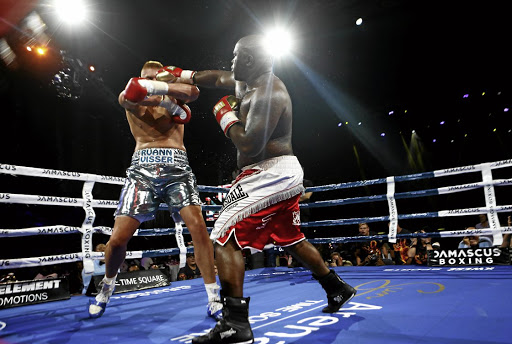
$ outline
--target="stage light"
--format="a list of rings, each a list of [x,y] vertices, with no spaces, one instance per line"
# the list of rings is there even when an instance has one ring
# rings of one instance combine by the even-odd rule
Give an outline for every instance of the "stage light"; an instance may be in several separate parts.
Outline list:
[[[356,23],[357,26],[359,26],[363,23],[363,19],[362,18],[358,18],[355,23]]]
[[[509,110],[509,108],[504,108],[504,112],[508,112]]]
[[[383,132],[379,135],[382,137],[385,137],[386,134]]]
[[[444,125],[445,123],[445,121],[442,121],[441,120],[440,125]]]
[[[87,10],[85,5],[82,0],[54,0],[53,4],[55,8],[56,13],[61,20],[66,23],[75,25],[80,23],[86,19],[87,15]]]
[[[341,122],[339,122],[337,126],[340,127],[341,127],[343,123]]]
[[[92,65],[90,65],[89,68],[90,71],[93,72],[95,71],[95,67]]]
[[[275,28],[268,31],[265,35],[265,46],[267,50],[272,56],[276,57],[280,57],[290,53],[293,47],[293,40],[291,34],[287,30],[280,28]]]
[[[465,94],[464,93],[463,98],[468,98],[469,96],[469,94]]]
[[[358,122],[358,126],[361,126],[362,124],[362,122]]]
[[[38,47],[36,50],[36,52],[40,55],[44,55],[46,53],[46,49],[41,47]]]
[[[497,128],[495,128],[494,127],[493,132],[496,132],[497,130]]]
[[[434,143],[438,140],[435,139],[433,139],[432,142]]]
[[[29,46],[28,47],[27,45],[26,50],[30,52],[32,51],[32,48]]]
[[[388,115],[390,115],[394,114],[394,111],[389,111]]]

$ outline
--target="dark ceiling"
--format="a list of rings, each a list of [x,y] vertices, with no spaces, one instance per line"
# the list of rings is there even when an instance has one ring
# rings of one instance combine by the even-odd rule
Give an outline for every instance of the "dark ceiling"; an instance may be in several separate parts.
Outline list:
[[[4,106],[1,162],[5,163],[122,176],[135,146],[122,110],[115,102],[130,77],[137,76],[143,63],[150,59],[189,69],[229,69],[233,46],[239,38],[276,24],[288,25],[298,41],[294,56],[276,62],[275,72],[287,85],[294,107],[294,149],[305,168],[306,174],[316,185],[401,174],[510,158],[512,120],[504,109],[512,104],[510,41],[512,23],[508,16],[508,4],[504,1],[467,2],[455,1],[291,1],[143,0],[88,1],[91,14],[88,22],[78,28],[69,28],[58,23],[46,1],[41,1],[34,7],[47,24],[51,52],[43,59],[19,50],[20,69],[12,70],[2,67],[1,95]],[[193,120],[187,125],[185,142],[200,185],[213,185],[227,182],[235,165],[233,146],[221,133],[211,114],[211,108],[226,91],[203,89],[200,99],[192,104]],[[70,65],[61,63],[61,49],[74,64],[80,79],[79,99],[59,98],[51,81],[57,71]],[[96,65],[97,71],[88,75],[88,64]],[[355,19],[363,17],[363,25],[355,26]],[[85,65],[79,72],[76,64],[78,60]]]

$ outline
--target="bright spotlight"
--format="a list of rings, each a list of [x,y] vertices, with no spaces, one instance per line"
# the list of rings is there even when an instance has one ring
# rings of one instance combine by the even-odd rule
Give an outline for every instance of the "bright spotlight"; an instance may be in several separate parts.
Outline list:
[[[275,28],[275,29],[268,31],[265,36],[265,45],[267,50],[272,56],[279,57],[288,54],[292,49],[292,38],[289,32],[281,28]]]
[[[363,21],[363,19],[362,18],[358,18],[355,23],[356,23],[357,27],[358,26],[362,25]]]
[[[41,47],[38,47],[36,50],[39,55],[44,55],[46,53],[46,49]]]
[[[85,4],[82,0],[54,0],[54,5],[57,14],[60,19],[64,22],[71,24],[76,24],[82,22],[86,17],[87,12]]]
[[[90,65],[89,68],[90,71],[93,72],[96,70],[94,66],[92,65]]]

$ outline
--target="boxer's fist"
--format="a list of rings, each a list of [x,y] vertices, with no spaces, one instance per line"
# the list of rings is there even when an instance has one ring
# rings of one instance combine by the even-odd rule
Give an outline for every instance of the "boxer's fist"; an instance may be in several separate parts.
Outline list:
[[[157,72],[156,79],[160,81],[169,82],[176,82],[178,77],[180,78],[179,82],[190,84],[194,84],[194,76],[197,71],[185,70],[178,67],[172,66],[166,66],[161,69]]]
[[[239,100],[233,95],[223,97],[214,107],[213,112],[217,120],[227,138],[228,134],[229,129],[235,124],[240,121],[238,117]]]
[[[126,100],[136,103],[139,102],[152,95],[163,95],[167,94],[168,90],[168,86],[165,82],[149,80],[142,78],[131,78],[127,84],[124,91],[124,96]]]
[[[177,103],[178,109],[172,116],[173,121],[176,123],[181,124],[185,124],[189,122],[191,118],[191,111],[189,107],[180,100],[177,100]]]
[[[166,108],[171,116],[172,120],[176,123],[181,124],[185,124],[189,122],[191,118],[191,111],[189,107],[181,101],[179,99],[175,102],[168,97],[165,97],[159,105],[160,106]]]

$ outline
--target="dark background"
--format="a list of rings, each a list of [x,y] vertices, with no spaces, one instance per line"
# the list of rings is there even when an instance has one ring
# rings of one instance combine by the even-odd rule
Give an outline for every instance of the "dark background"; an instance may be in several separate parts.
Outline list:
[[[39,57],[18,46],[19,67],[14,70],[1,65],[0,99],[2,106],[1,163],[116,176],[122,176],[135,146],[123,111],[117,103],[117,96],[130,77],[138,76],[143,62],[152,60],[193,70],[216,69],[229,70],[235,42],[245,35],[262,32],[264,28],[278,24],[290,27],[297,41],[293,56],[276,61],[275,72],[286,84],[294,105],[294,150],[304,167],[307,178],[320,185],[406,174],[511,158],[512,128],[510,113],[503,110],[512,105],[509,3],[502,1],[468,2],[458,1],[309,1],[123,0],[89,1],[90,11],[89,21],[73,29],[57,22],[47,1],[35,2],[35,8],[47,25],[47,34],[52,38],[47,56]],[[223,135],[210,112],[215,102],[227,93],[221,90],[201,89],[201,97],[190,105],[194,117],[186,127],[185,140],[190,162],[200,185],[217,185],[229,182],[236,164],[234,146]],[[20,228],[32,226],[59,224],[80,226],[83,220],[83,209],[68,207],[4,205],[0,209],[2,228]],[[0,175],[1,192],[81,197],[82,183]],[[398,202],[399,214],[485,205],[482,190],[473,192]],[[384,215],[388,212],[386,203],[312,209],[312,220]],[[423,189],[482,180],[478,174],[399,184],[397,192]],[[414,230],[428,224],[434,230],[439,228],[460,229],[476,223],[478,219],[474,216],[454,219],[437,219],[406,222],[401,226]],[[385,185],[313,194],[313,201],[386,193]],[[71,98],[61,97],[53,76],[67,67],[76,75],[78,82]],[[118,199],[119,187],[97,184],[93,196],[99,199]],[[318,229],[316,236],[336,236],[355,233],[357,225],[351,228],[329,227]],[[95,225],[113,226],[112,209],[98,210]],[[510,204],[510,187],[497,189],[498,204]],[[134,238],[139,248],[156,248],[150,239]],[[9,238],[10,251],[15,251],[27,241]],[[495,171],[494,178],[510,178],[510,169]],[[388,229],[385,223],[371,224],[371,230],[379,232]],[[28,246],[35,253],[45,242]],[[358,17],[364,18],[363,26],[354,25]],[[159,241],[163,247],[173,247],[171,242]],[[63,247],[62,251],[75,252],[76,247]],[[97,68],[93,74],[86,68],[91,64]],[[27,256],[26,250],[16,256]]]

